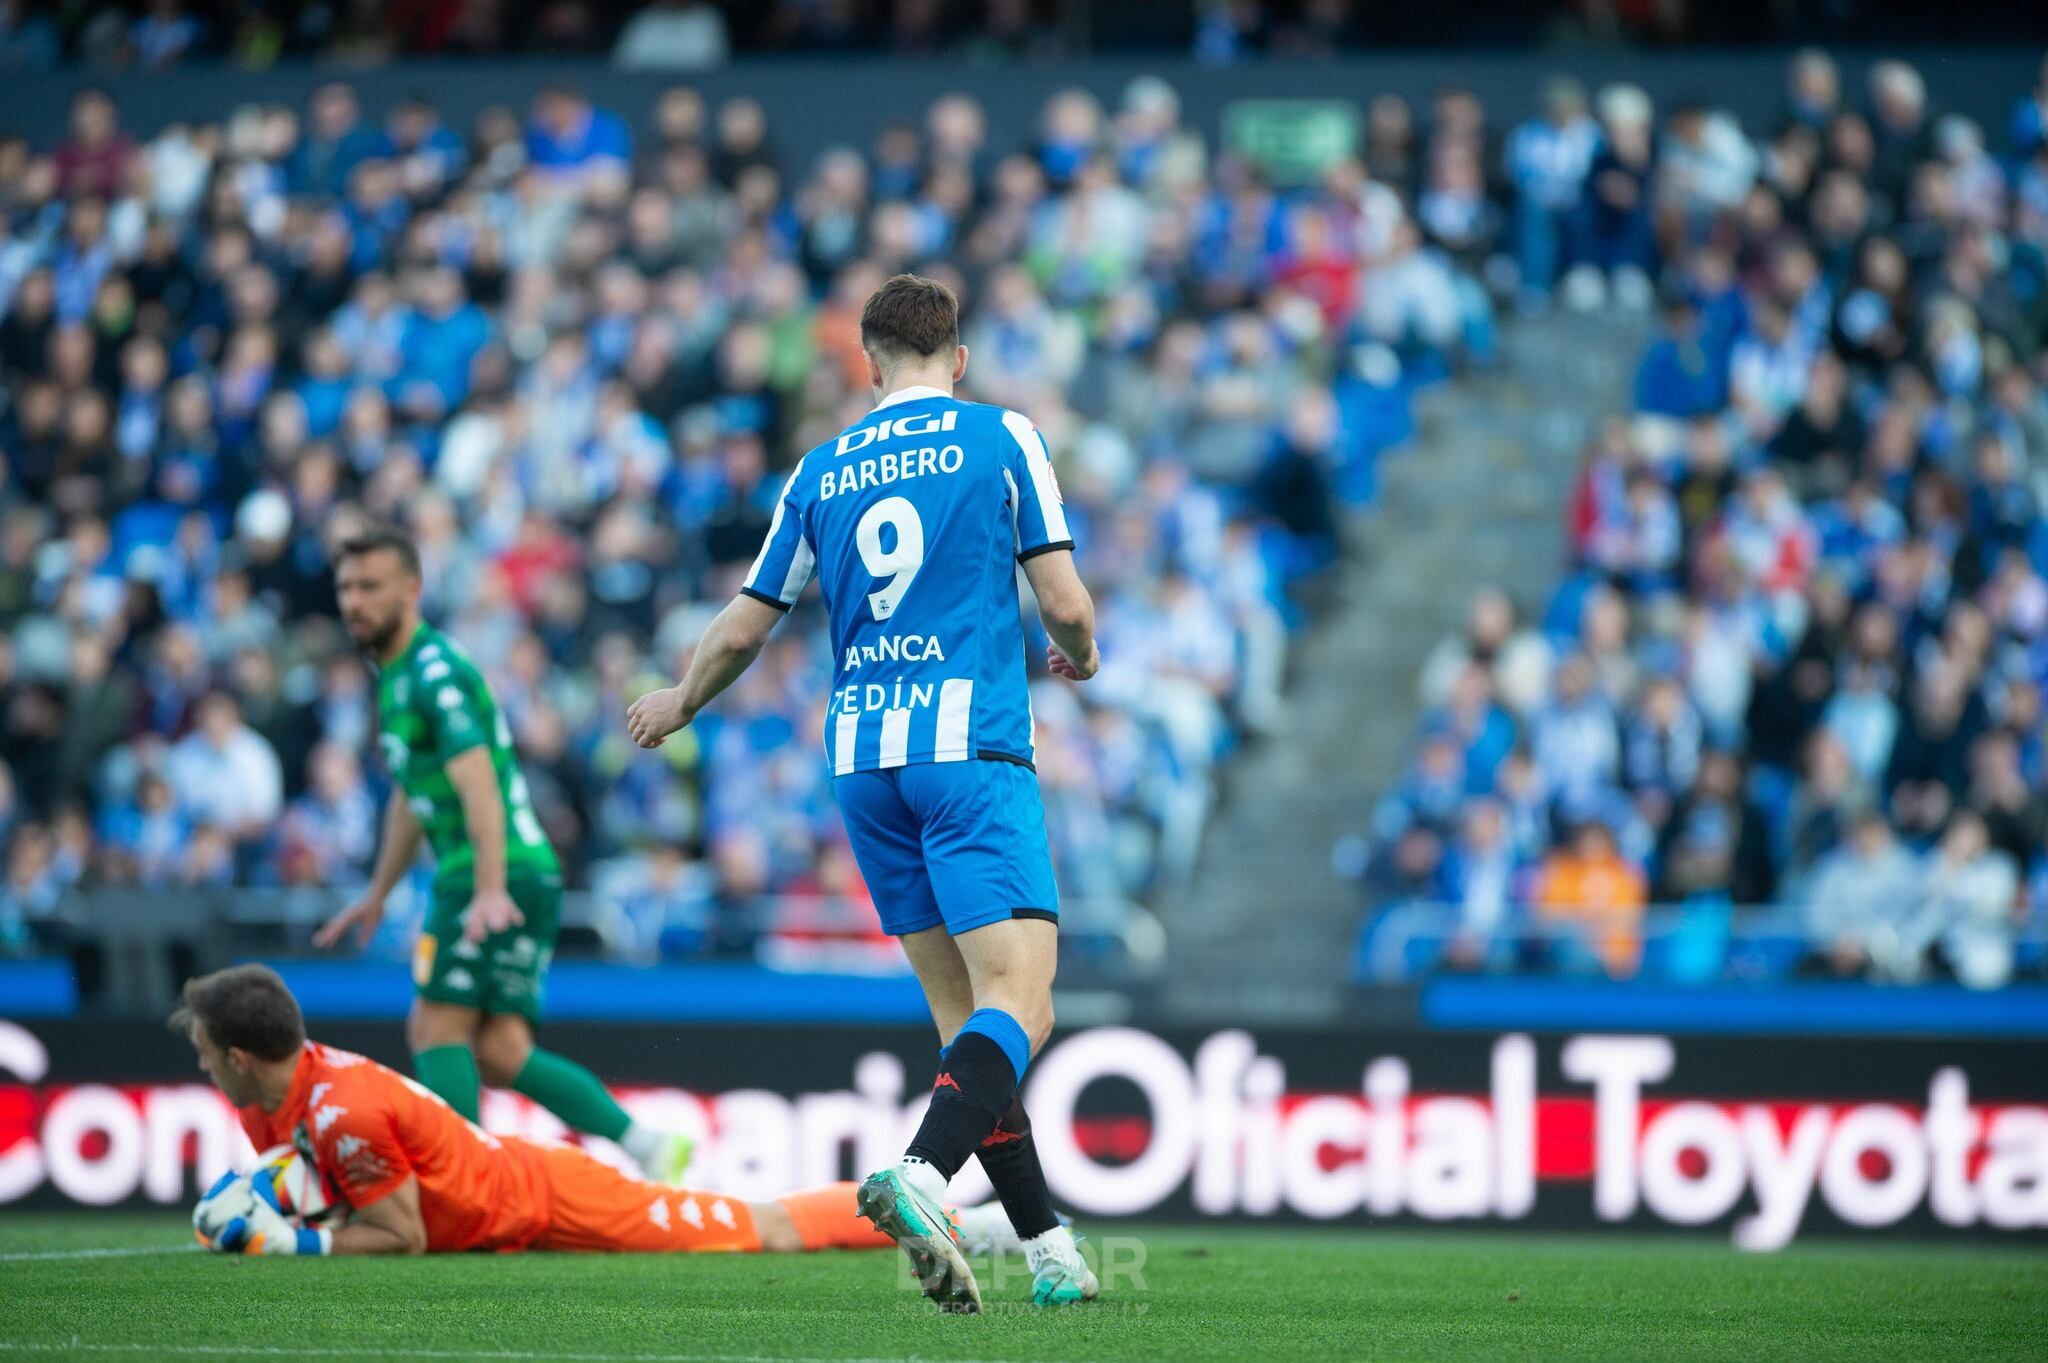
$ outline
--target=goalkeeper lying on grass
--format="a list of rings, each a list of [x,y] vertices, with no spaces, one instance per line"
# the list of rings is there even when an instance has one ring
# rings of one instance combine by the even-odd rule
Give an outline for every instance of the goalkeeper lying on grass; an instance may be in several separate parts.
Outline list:
[[[300,1227],[238,1180],[222,1180],[201,1203],[194,1221],[207,1247],[224,1252],[272,1254],[412,1254],[471,1250],[670,1251],[773,1251],[891,1247],[894,1242],[857,1215],[854,1183],[844,1182],[760,1202],[656,1185],[629,1177],[578,1148],[484,1133],[420,1084],[370,1060],[308,1040],[298,1006],[281,979],[267,968],[248,964],[189,981],[170,1024],[191,1040],[210,1079],[238,1107],[245,1132],[258,1150],[293,1145],[327,1176],[350,1215],[337,1229]],[[997,1205],[961,1212],[964,1239],[995,1249],[1019,1247]]]

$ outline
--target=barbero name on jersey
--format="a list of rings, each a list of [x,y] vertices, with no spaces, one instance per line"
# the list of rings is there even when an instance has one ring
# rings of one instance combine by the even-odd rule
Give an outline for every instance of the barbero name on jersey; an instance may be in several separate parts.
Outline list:
[[[818,490],[820,500],[909,478],[957,472],[964,462],[964,451],[959,444],[880,452],[823,472]],[[839,436],[834,456],[844,457],[882,440],[954,431],[957,425],[958,409],[950,409],[940,413],[886,418],[878,424],[851,429]]]
[[[947,656],[937,635],[905,634],[884,636],[872,643],[848,646],[845,650],[842,671],[851,672],[869,663],[892,662],[943,662]]]

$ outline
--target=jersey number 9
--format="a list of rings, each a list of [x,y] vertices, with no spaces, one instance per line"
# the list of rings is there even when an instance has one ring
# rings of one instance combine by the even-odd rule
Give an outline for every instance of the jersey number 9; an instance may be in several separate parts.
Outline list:
[[[865,512],[856,526],[856,543],[864,565],[873,577],[890,579],[880,589],[867,595],[876,620],[889,620],[923,564],[925,552],[924,529],[914,504],[899,495],[879,501]],[[882,545],[882,526],[893,527],[895,544],[885,551]]]

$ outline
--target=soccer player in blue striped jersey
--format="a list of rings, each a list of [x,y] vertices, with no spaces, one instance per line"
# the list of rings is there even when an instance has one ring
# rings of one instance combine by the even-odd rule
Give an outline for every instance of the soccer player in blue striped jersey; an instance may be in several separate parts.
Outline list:
[[[948,1310],[978,1310],[979,1292],[944,1209],[945,1186],[968,1156],[977,1154],[1024,1246],[1041,1305],[1091,1299],[1099,1288],[1051,1206],[1018,1089],[1031,1057],[1050,1034],[1058,906],[1036,776],[1016,573],[1020,563],[1051,641],[1046,660],[1054,674],[1082,682],[1098,670],[1093,604],[1074,567],[1073,547],[1044,439],[1024,415],[952,396],[968,365],[951,290],[915,275],[897,275],[878,289],[863,308],[862,341],[877,407],[832,440],[807,452],[790,476],[741,593],[709,626],[681,682],[633,702],[627,727],[641,746],[656,747],[742,674],[814,576],[826,603],[836,670],[823,737],[850,843],[888,932],[899,937],[925,991],[943,1044],[930,1107],[903,1160],[862,1183],[860,1209],[908,1253],[928,1294]]]

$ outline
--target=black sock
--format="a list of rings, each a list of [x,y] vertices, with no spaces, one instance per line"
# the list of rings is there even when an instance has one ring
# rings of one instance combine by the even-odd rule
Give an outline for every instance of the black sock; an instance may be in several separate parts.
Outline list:
[[[1011,1106],[992,1132],[981,1142],[977,1155],[1017,1235],[1028,1240],[1059,1225],[1032,1136],[1030,1123],[1020,1098],[1013,1098]]]
[[[925,1160],[949,1181],[1010,1107],[1018,1078],[1003,1049],[984,1033],[964,1031],[943,1051],[930,1106],[906,1154]]]

